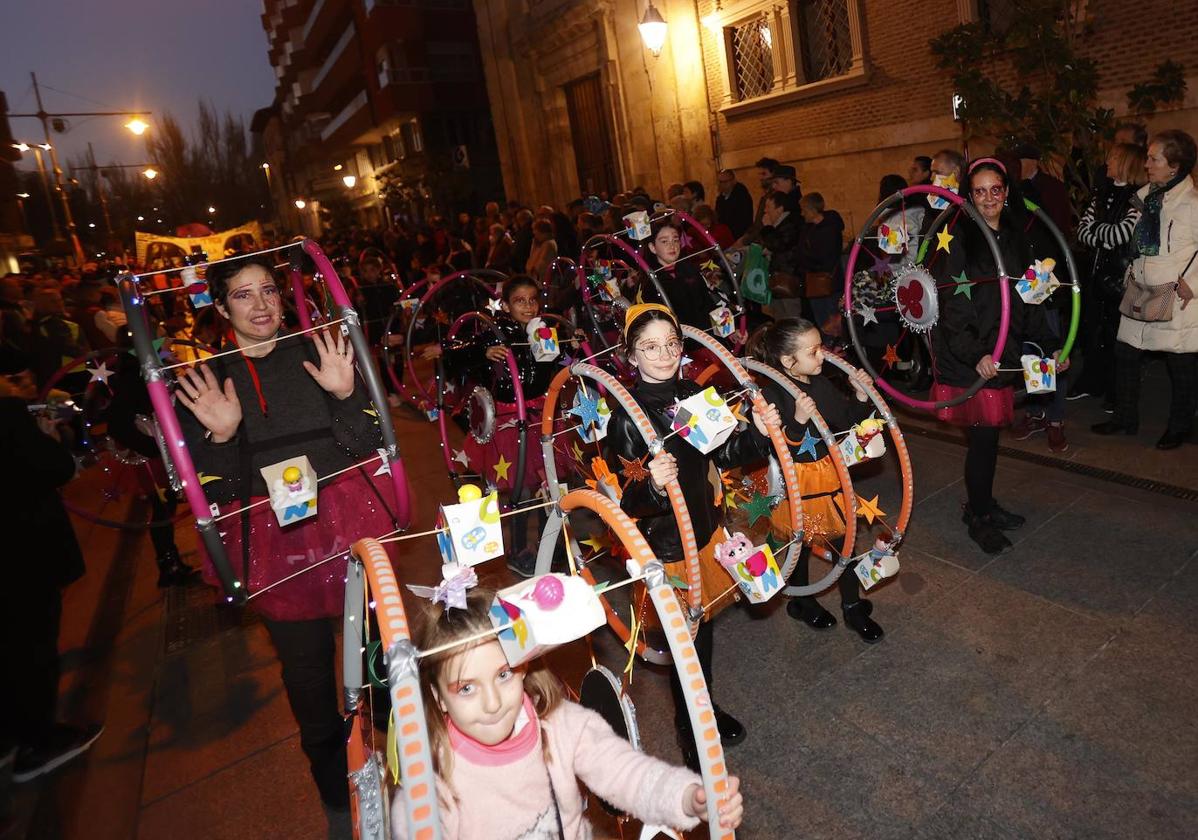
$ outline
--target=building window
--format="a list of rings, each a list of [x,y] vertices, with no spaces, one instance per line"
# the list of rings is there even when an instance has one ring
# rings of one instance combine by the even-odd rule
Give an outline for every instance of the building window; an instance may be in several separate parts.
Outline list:
[[[773,36],[767,18],[763,17],[726,29],[731,45],[732,75],[737,100],[744,100],[769,93],[773,89],[775,78],[773,52]]]
[[[848,8],[849,0],[803,0],[797,4],[804,80],[809,83],[844,75],[852,68],[852,44]]]
[[[414,119],[402,125],[402,134],[403,144],[407,150],[415,154],[423,151],[423,142],[418,121]]]

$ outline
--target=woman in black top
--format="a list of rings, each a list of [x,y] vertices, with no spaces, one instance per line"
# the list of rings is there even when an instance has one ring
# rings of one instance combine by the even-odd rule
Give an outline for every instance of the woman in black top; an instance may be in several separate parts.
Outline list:
[[[624,348],[630,365],[638,371],[638,381],[630,392],[651,422],[658,437],[665,440],[662,451],[648,460],[649,451],[633,419],[617,405],[613,407],[607,437],[607,460],[611,471],[619,476],[622,488],[621,508],[634,518],[656,556],[668,564],[681,566],[683,555],[682,543],[666,487],[676,481],[681,489],[692,524],[703,567],[705,596],[709,585],[716,594],[726,588],[727,574],[714,559],[715,537],[721,524],[721,509],[714,505],[710,468],[727,469],[764,460],[768,453],[767,426],[779,423],[778,411],[771,405],[763,417],[755,414],[748,429],[734,435],[707,455],[678,435],[671,435],[674,404],[703,391],[701,386],[680,377],[681,333],[672,311],[659,304],[640,304],[629,308],[625,323]],[[685,704],[676,675],[672,678],[677,726],[687,763],[694,767],[696,761]],[[710,690],[713,640],[709,614],[701,624],[694,643]],[[745,729],[736,719],[712,704],[723,743],[732,744],[744,739]],[[629,475],[626,467],[634,462],[646,465],[650,477]]]

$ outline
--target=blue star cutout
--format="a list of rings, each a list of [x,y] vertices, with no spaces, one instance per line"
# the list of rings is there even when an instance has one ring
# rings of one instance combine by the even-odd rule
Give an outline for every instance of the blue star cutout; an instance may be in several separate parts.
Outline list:
[[[800,443],[798,452],[801,455],[805,453],[809,455],[812,460],[816,460],[816,446],[819,439],[812,435],[811,431],[807,429],[801,442]]]
[[[599,396],[586,390],[579,390],[576,397],[578,404],[566,412],[578,416],[585,428],[600,424],[600,417],[598,409]]]

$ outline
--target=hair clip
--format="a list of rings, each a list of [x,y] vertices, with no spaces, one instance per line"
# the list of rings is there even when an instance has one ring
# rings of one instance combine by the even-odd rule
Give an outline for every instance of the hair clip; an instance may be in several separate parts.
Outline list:
[[[467,610],[467,591],[478,585],[478,579],[473,567],[451,563],[442,566],[442,581],[435,587],[408,585],[407,588],[416,595],[436,603],[442,603],[447,610],[453,608]]]

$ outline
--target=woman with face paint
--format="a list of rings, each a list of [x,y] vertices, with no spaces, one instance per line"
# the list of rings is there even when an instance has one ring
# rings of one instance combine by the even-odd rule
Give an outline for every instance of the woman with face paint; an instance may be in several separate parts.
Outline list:
[[[666,563],[669,575],[684,578],[682,541],[668,495],[667,486],[677,481],[684,497],[703,565],[703,603],[708,604],[727,587],[728,575],[713,557],[723,511],[714,505],[710,472],[713,466],[721,470],[764,461],[769,451],[767,426],[779,424],[778,412],[771,404],[764,415],[753,414],[748,428],[731,436],[726,442],[706,455],[679,435],[670,435],[675,404],[701,392],[703,387],[679,376],[682,347],[681,332],[673,313],[661,304],[637,304],[626,313],[623,349],[629,362],[639,376],[630,393],[650,421],[658,438],[665,439],[664,449],[651,458],[643,438],[631,416],[614,404],[607,437],[607,459],[610,469],[621,478],[621,508],[635,519],[657,557]],[[676,676],[672,676],[677,730],[687,765],[697,769],[697,759],[684,700]],[[694,643],[710,690],[713,640],[710,611],[701,623]],[[713,704],[717,724],[723,744],[736,744],[745,737],[745,727],[731,715]],[[627,465],[640,462],[648,471],[649,477],[631,478],[626,474]],[[731,601],[725,598],[715,610]]]

